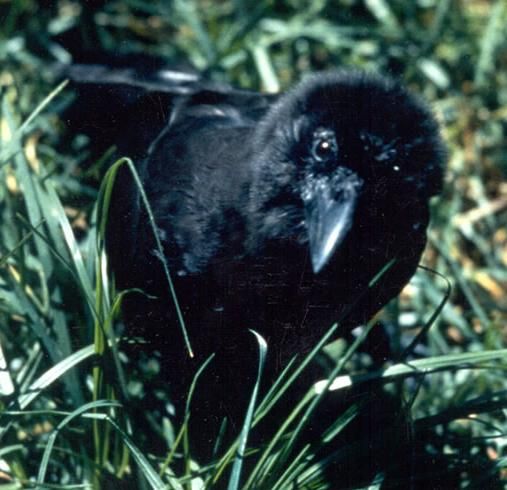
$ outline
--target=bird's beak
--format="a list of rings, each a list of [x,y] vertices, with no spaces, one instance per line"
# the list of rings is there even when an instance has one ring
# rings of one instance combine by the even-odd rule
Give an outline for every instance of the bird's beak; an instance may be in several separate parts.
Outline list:
[[[302,196],[305,207],[306,223],[309,240],[312,265],[314,273],[319,273],[328,262],[337,248],[343,241],[351,227],[360,189],[363,182],[355,173],[341,166],[332,176],[324,176],[320,177],[310,176],[306,179],[303,189]]]

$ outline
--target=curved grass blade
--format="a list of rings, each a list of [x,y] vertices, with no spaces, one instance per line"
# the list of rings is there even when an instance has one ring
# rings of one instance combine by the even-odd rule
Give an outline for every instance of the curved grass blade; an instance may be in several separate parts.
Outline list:
[[[440,314],[449,300],[452,289],[451,283],[444,275],[439,273],[439,272],[421,265],[418,266],[418,267],[443,279],[446,283],[446,291],[441,301],[423,327],[410,343],[403,351],[400,356],[400,360],[403,360],[412,354],[415,348],[426,334]]]
[[[168,486],[161,479],[156,471],[149,462],[148,460],[141,450],[135,445],[130,437],[112,418],[106,415],[101,418],[108,421],[120,435],[124,444],[127,446],[131,453],[134,460],[135,460],[151,488],[154,490],[165,490]],[[176,478],[169,478],[169,487],[176,490],[183,490],[183,488]],[[93,413],[89,415],[98,418]]]
[[[47,371],[29,386],[28,392],[20,395],[15,403],[22,411],[41,394],[40,393],[68,371],[83,361],[93,356],[95,353],[93,345],[89,345],[75,352],[55,365]],[[6,426],[0,426],[0,441],[12,423],[9,422]]]
[[[67,86],[69,80],[66,80],[61,83],[43,99],[35,109],[19,127],[15,129],[11,128],[11,134],[10,143],[7,143],[6,147],[8,151],[11,146],[18,147],[19,140],[30,127],[30,126],[34,121],[60,92]],[[2,162],[10,159],[16,154],[18,150],[13,150],[9,153],[1,154],[0,159]],[[5,113],[5,107],[3,111]]]
[[[99,400],[88,403],[77,409],[64,418],[57,426],[51,434],[48,440],[39,469],[36,486],[39,486],[43,485],[51,455],[56,439],[61,430],[74,419],[81,416],[89,411],[104,408],[113,408],[111,407],[121,408],[121,404],[115,401],[107,400]]]
[[[94,347],[93,345],[89,345],[75,352],[52,367],[48,370],[34,382],[30,385],[28,393],[23,394],[18,397],[18,404],[21,409],[25,408],[45,389],[60,378],[64,374],[68,371],[95,354]]]
[[[309,443],[299,453],[274,485],[273,490],[277,490],[288,489],[296,487],[305,488],[312,488],[311,483],[311,479],[318,479],[322,474],[324,469],[330,465],[336,462],[336,453],[340,451],[334,451],[322,460],[317,462],[313,462],[315,457],[306,456],[310,447]],[[322,443],[327,444],[343,430],[359,414],[361,407],[360,403],[351,406],[334,421],[322,435]]]
[[[188,426],[191,416],[191,411],[190,409],[192,397],[199,378],[213,359],[216,354],[211,354],[200,367],[194,377],[191,384],[187,398],[186,404],[183,424],[167,457],[160,469],[159,475],[163,475],[166,470],[171,463],[178,446],[181,440],[184,439],[185,462],[189,462],[188,446],[188,442],[187,438],[188,434]],[[190,469],[189,465],[187,465],[187,474],[189,473]]]
[[[16,152],[13,161],[13,168],[20,186],[23,190],[22,196],[30,223],[34,226],[38,226],[40,222],[45,222],[45,226],[52,239],[52,245],[64,256],[67,252],[61,238],[61,231],[55,224],[54,208],[48,198],[48,194],[41,184],[39,173],[35,173],[28,163],[23,151]],[[53,357],[54,353],[50,351],[53,362],[57,362],[63,357],[69,355],[72,351],[72,346],[69,329],[64,313],[55,307],[52,311],[52,328],[56,335],[59,349],[61,353]],[[55,265],[52,255],[47,243],[36,234],[34,238],[35,251],[42,266],[43,276],[46,280],[54,277]],[[3,115],[7,123],[10,133],[18,135],[11,138],[7,145],[14,145],[16,150],[21,148],[19,128],[17,129],[9,106],[4,98]],[[65,380],[66,387],[78,404],[82,403],[83,397],[80,385],[72,372],[70,378]],[[56,286],[52,290],[49,301],[55,304],[61,304],[63,295],[60,287]]]
[[[259,405],[252,425],[255,426],[273,407],[287,391],[290,387],[299,377],[304,370],[312,361],[323,347],[338,330],[340,323],[336,323],[329,328],[321,338],[314,348],[307,354],[300,364],[289,377],[287,367],[280,376],[288,376],[288,380],[275,391],[271,389]],[[250,475],[245,487],[248,488],[259,480],[261,471],[265,474],[264,469],[264,465],[268,462],[271,453],[288,428],[297,417],[308,404],[315,395],[310,387],[309,391],[292,411],[275,435],[263,453]],[[369,289],[375,286],[378,282],[396,263],[396,259],[392,259],[382,267],[379,271],[371,280],[366,288],[359,294],[354,302],[347,307],[338,320],[338,322],[342,322],[367,293]],[[217,481],[230,460],[234,445],[224,456],[217,466],[217,471],[213,478],[213,482]],[[366,336],[373,325],[372,323],[362,334]],[[360,336],[356,341],[360,342],[366,337]],[[295,361],[295,357],[290,363],[292,365]],[[280,385],[277,379],[276,385]],[[351,348],[355,348],[356,343]],[[353,350],[349,352],[352,355]]]
[[[341,358],[331,373],[331,378],[325,381],[321,391],[310,389],[307,395],[303,400],[309,402],[297,425],[290,435],[281,452],[276,459],[273,459],[272,462],[262,469],[263,475],[266,475],[267,481],[263,483],[265,488],[273,488],[275,475],[279,474],[295,447],[297,441],[301,433],[318,406],[322,401],[327,391],[332,386],[333,380],[336,376],[344,367],[351,357],[368,335],[375,324],[375,318],[369,322],[361,333],[354,341]],[[271,442],[259,462],[259,467],[262,467],[261,462],[267,460],[269,453],[275,446],[276,441],[282,436],[280,430]],[[306,404],[300,403],[302,409]]]
[[[142,201],[147,213],[155,241],[159,259],[160,259],[169,288],[170,294],[174,304],[179,323],[184,339],[184,341],[190,357],[194,357],[184,320],[167,262],[164,257],[162,245],[158,234],[154,216],[148,199],[141,181],[133,163],[129,158],[120,158],[107,172],[100,190],[97,204],[98,214],[100,221],[100,227],[98,235],[104,241],[108,219],[108,212],[114,186],[118,171],[123,165],[127,165],[131,173],[139,192]]]
[[[369,289],[375,286],[378,282],[396,263],[396,259],[392,259],[386,264],[380,270],[371,280],[366,288],[359,294],[355,300],[341,315],[336,324],[332,325],[321,338],[314,348],[306,356],[298,367],[290,376],[285,384],[279,389],[275,391],[271,389],[260,404],[256,412],[254,425],[273,407],[300,375],[303,371],[317,355],[324,346],[338,330],[341,322],[346,319],[351,312],[367,293]],[[285,376],[287,368],[281,375]]]
[[[54,247],[46,236],[37,229],[46,222],[45,220],[35,227],[24,217],[18,214],[17,217],[22,224],[29,230],[28,236],[36,235],[40,239],[45,242],[49,250],[69,272],[82,291],[90,311],[95,318],[97,318],[97,314],[92,297],[93,291],[90,280],[86,271],[83,267],[83,262],[81,254],[78,249],[74,259],[75,271],[70,262]],[[69,252],[70,248],[77,247],[70,224],[67,222],[68,228],[66,232],[71,234],[73,238],[68,237],[70,241],[74,244],[69,246]]]
[[[263,337],[253,330],[249,331],[256,336],[259,347],[259,357],[257,377],[252,393],[245,419],[240,436],[237,452],[233,465],[228,485],[228,490],[235,490],[239,489],[241,472],[249,433],[252,423],[255,405],[258,393],[267,351],[267,344]]]
[[[495,360],[507,360],[507,349],[501,349],[499,350],[491,350],[478,352],[451,354],[422,359],[415,360],[408,363],[402,363],[391,366],[383,370],[356,376],[348,375],[336,377],[330,384],[328,380],[318,381],[314,386],[314,390],[318,393],[328,390],[333,391],[344,389],[360,383],[377,379],[382,379],[386,381],[391,381],[397,378],[426,375],[445,370],[454,370],[479,368],[478,364],[484,363]]]

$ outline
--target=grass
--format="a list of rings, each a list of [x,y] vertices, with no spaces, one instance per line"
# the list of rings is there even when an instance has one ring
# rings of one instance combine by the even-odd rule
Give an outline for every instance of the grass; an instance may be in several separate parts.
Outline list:
[[[501,488],[505,485],[507,384],[505,380],[507,307],[507,137],[507,46],[502,36],[507,14],[507,1],[420,0],[416,2],[369,0],[252,2],[247,0],[213,2],[202,0],[166,2],[110,1],[91,12],[77,2],[68,0],[46,6],[42,1],[0,2],[0,81],[1,93],[0,136],[0,344],[6,364],[0,355],[0,488],[200,488],[296,488],[315,489],[336,488],[327,479],[346,458],[367,459],[358,448],[372,442],[374,457],[384,453],[394,421],[379,426],[379,441],[345,441],[342,436],[369,408],[367,396],[343,408],[323,431],[317,443],[307,441],[305,433],[333,394],[375,386],[402,396],[413,460],[412,468],[389,467],[361,485],[376,488]],[[260,393],[234,446],[218,447],[214,461],[199,467],[188,450],[192,412],[191,394],[201,386],[196,372],[182,428],[172,426],[169,419],[147,409],[143,425],[132,413],[148,394],[169,401],[157,381],[157,359],[143,358],[137,363],[127,357],[114,330],[124,293],[115,291],[107,272],[102,238],[112,171],[105,177],[108,158],[89,167],[90,143],[81,136],[67,137],[57,116],[72,93],[50,79],[51,63],[69,59],[57,40],[78,25],[88,45],[117,50],[143,51],[177,60],[185,59],[217,79],[227,79],[242,86],[273,91],[286,87],[306,72],[345,64],[392,73],[429,99],[442,125],[450,154],[444,192],[433,204],[433,221],[423,262],[429,269],[421,269],[399,297],[382,311],[383,322],[392,327],[398,355],[379,370],[367,370],[369,359],[358,348],[369,330],[351,346],[342,339],[323,347],[340,333],[334,326],[306,359],[294,359],[270,393]],[[275,405],[308,365],[317,361],[329,363],[329,379],[312,387],[296,406],[286,407],[286,415],[264,448],[249,447],[247,436]],[[167,440],[167,451],[161,455],[146,452],[147,428]],[[410,343],[423,330],[426,342]],[[417,353],[407,364],[407,347]]]

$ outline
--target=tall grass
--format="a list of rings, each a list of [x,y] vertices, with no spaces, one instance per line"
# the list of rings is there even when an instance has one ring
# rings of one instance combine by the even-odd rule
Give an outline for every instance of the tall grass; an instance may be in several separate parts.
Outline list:
[[[0,355],[0,483],[6,488],[139,488],[332,489],[341,481],[340,463],[369,458],[360,449],[371,444],[380,457],[393,432],[407,421],[413,465],[408,469],[391,460],[389,468],[372,476],[357,475],[358,484],[375,488],[502,488],[505,482],[505,409],[507,405],[505,331],[507,304],[506,164],[505,127],[507,92],[505,45],[499,28],[507,15],[506,1],[385,2],[381,0],[326,2],[205,2],[109,2],[90,14],[84,5],[71,1],[50,7],[29,0],[1,4],[0,57],[1,114],[0,119],[0,254],[0,342],[6,365]],[[359,349],[373,322],[351,346],[340,340],[339,326],[332,327],[306,359],[294,358],[269,393],[252,392],[250,409],[236,441],[228,448],[218,442],[213,460],[197,463],[190,452],[193,392],[200,389],[198,372],[191,386],[183,425],[175,428],[168,417],[157,418],[146,409],[147,425],[133,416],[157,373],[156,358],[136,366],[124,351],[125,339],[118,337],[119,310],[125,293],[116,292],[108,271],[102,236],[107,216],[107,197],[114,180],[112,171],[100,183],[108,157],[87,172],[80,167],[93,143],[78,136],[66,139],[57,115],[70,94],[69,88],[47,79],[49,61],[69,59],[56,37],[74,27],[88,31],[90,40],[106,49],[146,51],[173,59],[184,58],[218,78],[226,78],[248,87],[278,90],[308,71],[343,64],[394,72],[432,101],[450,148],[448,178],[442,198],[434,204],[434,219],[424,263],[453,282],[452,292],[443,279],[424,269],[383,313],[383,322],[393,330],[394,357],[380,369],[367,369],[369,358]],[[353,398],[312,440],[306,438],[323,406],[350,393],[392,393],[403,400],[404,422],[393,417],[378,429],[378,441],[348,440],[342,436],[372,409],[369,396]],[[249,437],[282,401],[303,370],[316,361],[330,365],[328,378],[314,385],[285,415],[262,448],[253,446]],[[143,448],[149,436],[141,426],[167,441],[167,452],[152,455]],[[260,349],[259,380],[264,352]]]

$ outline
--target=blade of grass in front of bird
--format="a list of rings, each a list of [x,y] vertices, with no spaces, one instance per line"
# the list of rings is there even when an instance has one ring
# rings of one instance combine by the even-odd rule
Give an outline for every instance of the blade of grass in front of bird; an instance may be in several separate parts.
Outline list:
[[[268,392],[264,397],[255,412],[254,425],[261,419],[262,419],[265,413],[268,413],[271,408],[285,392],[289,388],[293,381],[290,380],[295,380],[305,367],[310,361],[306,358],[304,359],[302,364],[290,376],[290,373],[298,358],[297,353],[287,364],[270,388]],[[317,353],[319,349],[316,347],[315,352]],[[330,337],[327,334],[326,339]],[[321,342],[326,342],[321,340]]]
[[[303,467],[307,465],[309,460],[310,461],[313,459],[311,454],[309,455],[311,448],[310,444],[306,444],[299,453],[300,454],[296,455],[286,469],[279,478],[274,487],[273,490],[276,488],[283,488],[283,482],[287,480],[291,481],[292,489],[296,478],[293,476],[298,472],[298,468],[302,466]]]
[[[507,406],[507,390],[490,393],[467,400],[459,404],[448,407],[436,414],[424,416],[416,419],[414,423],[416,430],[426,429],[440,425],[446,425],[458,419],[466,419],[474,423],[481,423],[489,428],[489,432],[497,432],[489,437],[503,437],[507,434],[505,428],[497,427],[486,421],[482,421],[476,417],[480,414],[486,414],[500,410],[505,410]]]
[[[101,362],[94,366],[92,371],[93,379],[93,399],[98,400],[101,396],[113,399],[119,394],[124,402],[128,400],[128,394],[126,378],[120,361],[118,349],[118,340],[114,334],[113,323],[119,312],[123,298],[131,290],[126,290],[117,295],[112,306],[107,305],[107,308],[102,308],[103,296],[101,292],[103,288],[101,276],[98,272],[97,277],[97,309],[102,311],[103,321],[95,320],[94,341],[95,353],[101,357]],[[93,423],[96,463],[101,466],[107,463],[109,455],[110,441],[108,435],[101,431],[98,423]],[[109,373],[114,370],[108,368],[112,365],[117,376],[104,376],[104,372]],[[109,425],[105,430],[109,431]]]
[[[257,340],[259,348],[259,356],[257,376],[255,382],[242,429],[240,434],[238,446],[227,488],[229,490],[239,490],[241,473],[243,464],[247,442],[253,419],[255,406],[259,390],[267,352],[267,344],[263,337],[253,330],[249,331],[254,334]]]
[[[102,254],[105,254],[104,247],[97,247],[98,239],[97,239],[99,223],[98,222],[96,200],[91,214],[88,232],[87,236],[80,242],[84,257],[84,262],[88,277],[93,278],[95,283],[100,280],[103,284],[104,288],[104,294],[106,294],[106,304],[111,304],[111,299],[110,295],[112,287],[108,273],[99,278],[95,277],[97,265],[97,261],[106,260],[106,257],[102,257]],[[107,260],[105,264],[107,267]]]
[[[106,238],[106,234],[109,218],[109,211],[114,187],[118,173],[121,167],[126,164],[126,159],[120,159],[111,166],[102,180],[97,199],[96,208],[98,222],[97,233],[97,243],[96,245],[97,249],[101,249]]]
[[[95,293],[95,307],[98,313],[95,320],[94,333],[94,341],[96,353],[103,356],[103,362],[93,368],[93,396],[95,400],[105,397],[112,398],[114,393],[119,394],[123,400],[128,401],[127,380],[119,357],[118,346],[118,339],[114,336],[113,323],[119,312],[125,295],[143,291],[132,289],[122,291],[114,297],[111,305],[111,298],[114,293],[110,291],[113,285],[109,281],[109,275],[105,247],[106,231],[112,194],[117,174],[122,164],[118,164],[106,175],[102,182],[94,212],[96,224],[95,231],[95,239],[89,242],[95,261],[96,288]],[[104,437],[99,424],[95,423],[93,427],[94,435],[96,464],[105,465],[109,458],[110,444],[109,446],[110,437]],[[117,377],[107,376],[108,382],[103,373],[108,364],[113,364]],[[120,441],[123,446],[121,467],[125,467],[128,454],[126,446]],[[117,383],[111,384],[111,380],[117,380]]]
[[[328,380],[320,381],[314,384],[315,391],[319,393],[327,390],[334,391],[343,389],[362,382],[382,379],[386,382],[392,381],[399,378],[428,375],[439,371],[448,370],[456,371],[466,369],[482,369],[482,366],[472,366],[493,361],[507,360],[507,349],[501,349],[478,352],[451,354],[415,360],[408,363],[395,364],[383,370],[365,374],[352,376],[351,375],[337,376],[330,385]]]
[[[322,435],[322,440],[324,443],[328,443],[334,439],[357,415],[359,413],[360,407],[358,404],[355,404],[350,407],[334,421]]]
[[[274,484],[274,476],[280,474],[281,470],[286,463],[290,455],[295,448],[297,439],[298,439],[303,429],[308,423],[311,417],[331,386],[334,378],[341,372],[347,362],[349,361],[353,354],[364,341],[375,324],[375,319],[372,319],[366,326],[358,337],[354,341],[337,363],[336,367],[332,371],[321,392],[310,390],[310,401],[294,430],[292,431],[288,440],[285,444],[277,458],[273,467],[268,469],[264,473],[267,479],[263,486],[266,488],[272,488]]]
[[[128,394],[126,382],[122,366],[118,355],[117,340],[114,335],[113,324],[125,293],[121,292],[115,299],[115,303],[111,305],[110,285],[107,267],[107,257],[105,251],[105,237],[100,233],[105,229],[109,206],[109,201],[104,209],[100,208],[103,202],[100,192],[107,183],[103,181],[100,188],[97,202],[93,213],[98,221],[95,230],[95,240],[89,242],[89,247],[93,252],[96,282],[95,293],[95,306],[97,313],[94,323],[94,344],[96,353],[102,357],[102,362],[93,367],[92,373],[93,381],[93,399],[97,400],[103,397],[109,398],[116,390],[109,382],[114,379],[110,376],[104,376],[104,372],[112,359],[119,384],[119,393],[124,401],[128,401]],[[96,465],[103,466],[108,461],[109,441],[109,433],[105,438],[101,432],[99,423],[96,419],[93,425],[93,433],[95,460]],[[122,452],[123,458],[128,458],[128,452],[124,444]],[[108,339],[111,349],[107,349]]]
[[[100,187],[95,210],[95,214],[97,222],[95,241],[90,243],[90,247],[94,249],[96,274],[97,281],[95,295],[96,299],[95,306],[100,315],[95,320],[94,335],[95,350],[99,354],[104,356],[108,343],[107,338],[111,347],[112,358],[118,377],[120,394],[124,400],[128,399],[126,379],[119,358],[117,346],[112,327],[114,319],[117,315],[124,296],[135,290],[122,291],[110,305],[110,287],[107,266],[107,258],[105,252],[105,242],[109,208],[117,173],[126,160],[120,160],[113,165],[106,174]],[[113,387],[104,384],[103,365],[93,368],[93,396],[96,400],[109,394]],[[95,423],[94,428],[95,454],[97,464],[104,463],[107,459],[108,446],[101,434],[99,425]],[[107,362],[107,357],[103,360]]]
[[[183,441],[184,447],[184,456],[186,467],[186,475],[190,477],[190,460],[188,436],[189,426],[191,419],[191,404],[193,395],[199,379],[207,367],[214,358],[215,354],[211,354],[200,367],[193,378],[186,401],[184,416],[184,421],[167,457],[161,466],[159,471],[159,475],[162,476],[170,465],[177,449],[181,441]]]
[[[321,402],[332,383],[330,378],[321,393],[310,390],[310,400],[306,408],[294,430],[292,431],[288,440],[284,445],[280,453],[276,459],[273,467],[265,470],[264,473],[267,477],[267,481],[263,484],[268,488],[272,488],[274,484],[273,476],[280,473],[294,449],[297,441],[304,427],[306,426],[317,407]],[[341,358],[331,373],[331,378],[334,379],[343,368],[352,355],[366,338],[376,322],[370,321],[362,332],[354,341]]]
[[[322,477],[325,469],[332,464],[336,464],[338,455],[342,450],[340,449],[329,454],[322,460],[315,462],[315,455],[302,462],[299,468],[291,464],[280,478],[273,488],[273,490],[282,490],[296,487],[300,488],[312,488],[312,479],[317,480]],[[354,404],[346,409],[328,428],[322,435],[322,445],[330,443],[359,413],[361,408],[361,404]],[[301,460],[302,451],[296,460]]]
[[[134,289],[130,290],[124,290],[117,294],[104,320],[105,325],[103,330],[106,332],[108,343],[101,348],[103,353],[107,344],[112,353],[112,357],[116,373],[117,373],[118,379],[119,390],[124,400],[128,399],[127,379],[121,363],[118,348],[119,339],[114,334],[112,326],[114,321],[119,315],[124,297],[129,294],[140,293],[140,290]],[[95,344],[96,350],[98,346]]]
[[[101,225],[100,236],[104,239],[107,222],[107,212],[112,195],[114,183],[118,172],[122,165],[127,165],[135,182],[138,191],[147,214],[155,241],[159,259],[162,265],[165,276],[168,284],[170,295],[173,301],[183,338],[190,357],[194,356],[181,310],[174,285],[164,253],[151,207],[143,185],[132,161],[127,158],[121,158],[108,170],[104,182],[99,193],[99,198],[98,211],[101,221]]]
[[[268,393],[259,405],[255,415],[254,424],[255,425],[268,413],[299,377],[301,374],[317,355],[323,347],[330,339],[339,328],[339,324],[335,324],[328,329],[328,330],[312,350],[305,357],[300,364],[289,377],[285,383],[278,389],[276,391],[272,390]],[[290,365],[288,365],[287,369],[283,372],[288,374]]]
[[[188,429],[191,416],[191,404],[194,392],[196,388],[198,380],[214,358],[214,354],[211,354],[205,361],[198,370],[193,379],[190,387],[186,402],[184,417],[183,432],[183,436],[184,456],[186,469],[185,470],[185,475],[190,478],[191,466],[189,446]]]
[[[253,428],[264,418],[283,395],[298,378],[303,371],[314,358],[331,337],[338,327],[338,324],[334,324],[326,333],[310,353],[304,358],[302,362],[290,376],[288,380],[280,387],[280,382],[289,374],[289,370],[295,362],[297,358],[295,357],[291,360],[262,401],[256,411],[253,423]],[[294,420],[310,400],[310,396],[306,395],[291,412],[263,452],[257,463],[251,472],[248,480],[245,485],[245,488],[250,488],[259,478],[259,473],[271,456],[277,444],[282,438]],[[219,465],[223,467],[228,458],[226,458]]]
[[[313,397],[311,389],[299,402],[285,419],[272,438],[262,453],[251,473],[245,485],[245,488],[270,488],[262,486],[263,478],[271,474],[272,467],[276,464],[277,457],[276,453],[276,449],[284,437],[288,437],[289,429],[293,423],[311,401]]]
[[[214,442],[214,444],[210,461],[214,461],[218,459],[217,457],[221,448],[228,425],[228,420],[225,416],[222,420],[219,430],[218,434]]]
[[[301,461],[300,455],[307,454],[310,447],[308,444],[301,453],[294,460],[280,478],[273,488],[273,490],[289,490],[295,488],[314,488],[325,489],[329,488],[329,482],[323,480],[324,468],[330,464],[323,461],[314,462],[315,457],[308,457]],[[330,457],[332,463],[332,458],[336,458],[336,454],[332,453]],[[301,463],[299,467],[293,463]]]
[[[312,396],[312,390],[301,401],[291,413],[272,439],[255,466],[251,473],[248,481],[245,487],[255,484],[262,478],[261,473],[266,474],[271,473],[271,466],[276,463],[276,459],[271,457],[272,452],[292,422],[310,401]],[[299,377],[302,372],[316,356],[335,333],[340,324],[335,324],[323,335],[321,339],[312,350],[305,357],[302,362],[280,389],[276,391],[271,399],[267,397],[261,402],[254,421],[254,426],[262,419],[289,388]],[[374,287],[378,282],[395,264],[397,260],[393,259],[385,264],[371,280],[368,286],[344,312],[340,315],[339,322],[343,321],[354,307],[360,301],[370,288]],[[353,344],[345,353],[342,358],[344,362],[337,365],[339,371],[368,333],[373,326],[373,322],[370,322]],[[271,463],[267,463],[271,458]]]
[[[260,404],[256,412],[256,416],[254,421],[254,425],[271,409],[284,394],[310,363],[317,355],[324,346],[337,331],[341,322],[346,318],[367,292],[371,288],[375,286],[378,282],[395,264],[396,260],[392,259],[373,277],[368,286],[356,299],[350,306],[343,311],[337,323],[333,325],[328,329],[315,346],[305,357],[301,363],[297,368],[290,376],[286,383],[278,390],[279,379],[287,373],[289,367],[295,360],[294,358],[285,369],[275,384],[277,387],[276,391],[272,388]]]
[[[108,345],[107,339],[109,339],[116,370],[120,377],[120,392],[125,396],[126,390],[120,363],[117,357],[117,349],[113,329],[114,315],[119,310],[111,307],[107,266],[107,260],[104,249],[104,238],[101,233],[105,229],[109,204],[103,210],[101,206],[103,202],[101,191],[109,182],[106,177],[100,189],[97,203],[95,209],[98,216],[96,239],[90,246],[93,250],[96,282],[95,289],[95,299],[94,306],[97,312],[94,323],[94,340],[95,350],[98,355],[102,356],[104,361],[107,362],[106,350]],[[97,400],[106,396],[111,387],[104,384],[104,363],[93,367],[93,399]],[[101,437],[99,423],[94,423],[94,434],[96,462],[100,464],[106,460],[105,447],[103,443],[105,439]],[[117,298],[117,302],[121,304],[123,294]]]

